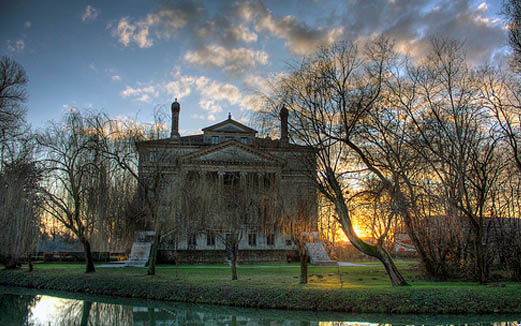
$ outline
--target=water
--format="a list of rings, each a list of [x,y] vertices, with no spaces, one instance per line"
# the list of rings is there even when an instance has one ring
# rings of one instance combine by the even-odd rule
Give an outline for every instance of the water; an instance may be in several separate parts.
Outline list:
[[[449,316],[417,315],[354,314],[323,312],[307,312],[249,309],[217,306],[173,303],[105,297],[83,296],[62,292],[49,292],[12,288],[0,288],[0,325],[32,325],[36,326],[73,325],[121,325],[164,326],[168,325],[183,326],[327,326],[344,326],[409,325],[465,325],[520,326],[521,315],[455,315]]]

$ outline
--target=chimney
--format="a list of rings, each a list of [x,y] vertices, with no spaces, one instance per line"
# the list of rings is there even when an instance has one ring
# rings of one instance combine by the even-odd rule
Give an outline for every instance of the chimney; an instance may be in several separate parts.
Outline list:
[[[281,145],[286,145],[289,143],[288,136],[288,110],[287,110],[284,105],[281,109],[279,114],[281,122],[280,139],[280,141]]]
[[[177,101],[177,97],[171,105],[172,117],[171,136],[169,137],[174,138],[178,138],[180,137],[179,130],[179,123],[180,105]]]

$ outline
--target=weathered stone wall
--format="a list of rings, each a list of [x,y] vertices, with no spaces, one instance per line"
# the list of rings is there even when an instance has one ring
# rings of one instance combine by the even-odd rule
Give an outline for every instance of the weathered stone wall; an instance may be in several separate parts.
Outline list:
[[[177,253],[172,250],[159,250],[158,259],[158,263],[175,263],[176,253],[180,263],[217,263],[221,264],[226,262],[226,250],[178,250]],[[283,262],[294,261],[299,258],[296,250],[239,250],[239,263]]]

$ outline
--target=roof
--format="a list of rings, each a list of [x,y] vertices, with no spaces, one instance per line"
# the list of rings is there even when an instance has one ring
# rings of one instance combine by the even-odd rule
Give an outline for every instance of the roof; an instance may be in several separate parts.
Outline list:
[[[184,136],[177,138],[167,138],[155,140],[142,141],[137,143],[138,147],[143,146],[213,146],[217,146],[214,144],[204,143],[204,135],[202,134],[196,135]],[[247,145],[254,148],[258,148],[275,149],[280,148],[297,150],[310,149],[310,146],[305,146],[293,144],[281,143],[279,139],[272,139],[268,137],[264,138],[259,137],[255,137],[253,143]]]
[[[230,163],[235,162],[243,162],[246,157],[248,161],[259,163],[259,162],[268,163],[275,165],[280,165],[284,163],[284,160],[278,157],[272,155],[261,149],[245,145],[234,140],[232,140],[217,145],[204,147],[196,151],[184,155],[179,158],[180,161],[186,162],[223,160]],[[214,157],[214,153],[221,153],[221,157]]]
[[[257,131],[239,122],[232,119],[230,114],[228,119],[218,123],[202,129],[203,133],[212,132],[232,132],[241,133],[256,134]]]

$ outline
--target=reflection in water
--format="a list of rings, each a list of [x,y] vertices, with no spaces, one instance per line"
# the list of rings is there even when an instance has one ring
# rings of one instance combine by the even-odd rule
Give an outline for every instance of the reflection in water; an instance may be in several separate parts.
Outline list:
[[[37,296],[25,295],[0,295],[0,325],[28,325],[29,320],[31,317],[34,306],[38,303],[39,298]]]
[[[35,326],[40,325],[64,326],[69,325],[79,326],[100,325],[112,325],[116,326],[121,325],[133,325],[133,307],[114,304],[109,304],[87,301],[64,299],[60,299],[56,300],[56,298],[47,296],[40,296],[39,305],[42,304],[52,308],[49,310],[38,309],[38,305],[34,308],[39,313],[33,313],[30,319],[30,324]],[[47,304],[50,300],[51,304]]]
[[[49,326],[76,325],[80,326],[95,325],[107,325],[164,326],[168,325],[185,326],[365,326],[417,325],[421,324],[440,325],[519,326],[517,320],[521,319],[514,317],[507,321],[496,316],[454,316],[450,319],[431,316],[421,321],[415,316],[365,315],[360,315],[328,313],[291,312],[232,308],[195,305],[185,305],[140,301],[141,305],[115,304],[113,299],[99,300],[111,302],[107,303],[94,301],[66,299],[43,295],[8,294],[0,292],[0,325],[18,325]]]

